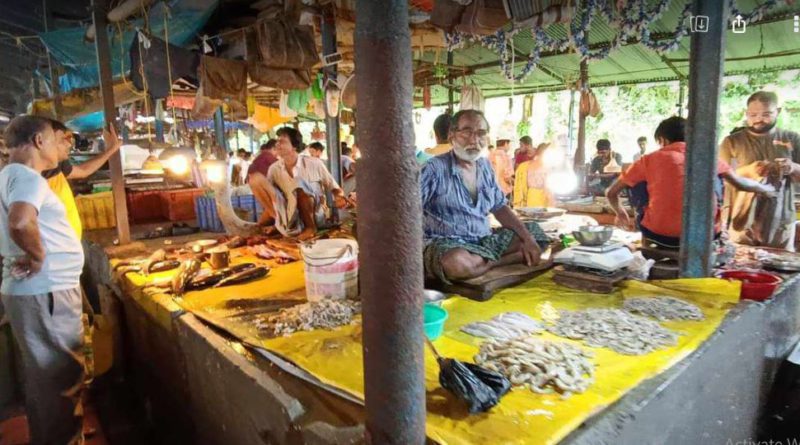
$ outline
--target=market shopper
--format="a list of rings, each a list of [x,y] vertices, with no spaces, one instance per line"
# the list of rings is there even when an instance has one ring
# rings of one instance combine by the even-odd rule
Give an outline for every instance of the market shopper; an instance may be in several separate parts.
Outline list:
[[[739,174],[756,179],[768,180],[778,185],[779,192],[776,198],[757,197],[741,191],[727,191],[725,197],[726,219],[729,213],[731,222],[730,231],[732,241],[744,244],[794,250],[796,213],[793,190],[800,177],[800,134],[775,127],[781,110],[778,106],[778,96],[773,92],[759,91],[750,96],[747,101],[746,118],[746,128],[727,136],[720,145],[720,159],[732,164]]]
[[[80,353],[83,341],[82,307],[79,280],[84,260],[81,244],[74,229],[69,223],[65,207],[41,175],[44,170],[56,168],[59,161],[59,143],[50,120],[32,116],[20,116],[10,122],[5,131],[5,141],[9,148],[9,164],[0,171],[0,254],[3,258],[3,278],[0,294],[5,312],[22,355],[27,415],[32,444],[67,444],[82,443],[80,419],[75,414],[83,378],[83,365]]]
[[[275,212],[272,199],[269,190],[269,185],[267,181],[267,176],[270,166],[278,161],[276,151],[277,139],[271,139],[266,143],[261,145],[259,153],[250,165],[247,173],[248,183],[255,198],[262,208],[263,211],[258,220],[258,224],[264,226],[270,226],[275,224]]]
[[[544,162],[544,155],[550,144],[542,145],[536,150],[532,160],[526,161],[519,165],[515,174],[513,200],[513,206],[516,208],[529,207],[547,207],[552,204],[553,198],[546,186],[548,172]]]
[[[47,183],[63,204],[65,208],[68,222],[75,230],[80,240],[82,236],[82,225],[73,193],[68,180],[78,180],[87,178],[99,170],[122,145],[114,128],[104,129],[103,136],[105,151],[80,164],[73,166],[69,160],[69,155],[74,143],[73,133],[62,123],[56,120],[50,120],[58,148],[58,165],[54,168],[43,171],[42,176],[47,179]]]
[[[589,180],[589,186],[592,191],[597,194],[603,194],[605,191],[614,181],[618,177],[622,167],[622,156],[618,153],[612,150],[611,142],[606,139],[599,139],[596,144],[596,155],[591,161],[587,177]]]
[[[686,119],[675,116],[661,122],[655,131],[654,138],[661,147],[658,151],[647,155],[635,163],[618,178],[605,193],[616,216],[615,224],[630,230],[634,230],[633,221],[620,203],[619,195],[625,187],[631,187],[631,201],[637,203],[637,218],[644,240],[666,248],[678,248],[682,229],[683,199],[686,156],[685,128]],[[719,160],[717,167],[717,175],[739,190],[745,190],[755,193],[769,194],[775,192],[774,187],[738,176],[726,162]],[[714,232],[718,235],[721,229],[719,210],[715,215]],[[708,196],[715,206],[717,202],[717,196]]]
[[[633,161],[635,162],[639,160],[643,156],[644,156],[647,150],[647,138],[644,136],[642,136],[637,139],[638,153],[634,154]]]
[[[494,172],[498,184],[503,192],[504,196],[508,197],[512,192],[514,184],[514,172],[511,159],[508,154],[508,150],[511,142],[507,139],[497,140],[497,148],[490,149],[488,158]]]
[[[426,149],[425,153],[432,156],[436,156],[450,151],[451,147],[449,140],[449,130],[451,122],[451,115],[445,113],[438,116],[435,120],[433,125],[433,129],[436,142],[436,146]]]
[[[426,276],[446,282],[477,277],[498,266],[521,263],[531,266],[540,263],[541,247],[550,241],[535,222],[524,224],[509,207],[488,160],[482,157],[488,143],[489,124],[483,113],[476,110],[461,110],[453,116],[450,128],[451,151],[433,158],[424,165],[421,174],[421,190],[424,224],[424,261]],[[491,212],[504,228],[493,232],[490,227],[488,217]]]
[[[327,223],[329,210],[325,203],[326,191],[333,194],[335,207],[342,208],[346,207],[346,199],[342,190],[320,159],[309,156],[299,156],[298,152],[303,146],[301,134],[295,128],[283,127],[277,131],[278,138],[277,147],[278,161],[271,165],[267,174],[268,189],[275,209],[276,227],[284,236],[296,236],[302,240],[312,238],[320,227]]]
[[[322,155],[325,150],[325,148],[323,144],[319,142],[314,142],[308,145],[308,152],[310,156],[321,160]]]

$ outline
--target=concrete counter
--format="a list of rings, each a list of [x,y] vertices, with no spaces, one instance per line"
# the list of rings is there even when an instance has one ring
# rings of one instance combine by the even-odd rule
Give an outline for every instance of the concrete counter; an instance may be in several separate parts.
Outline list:
[[[251,353],[229,337],[179,309],[171,302],[147,302],[160,308],[155,311],[122,292],[128,357],[126,368],[132,371],[157,424],[166,423],[171,437],[182,438],[181,443],[226,444],[330,444],[361,443],[363,435],[363,407],[330,394],[280,369],[271,362]],[[589,420],[564,440],[566,444],[631,443],[723,443],[757,438],[758,420],[779,365],[797,341],[800,333],[800,279],[794,278],[786,283],[773,300],[765,303],[742,303],[730,312],[718,331],[697,351],[669,370],[637,387],[617,402]],[[92,249],[92,255],[104,255],[102,249]]]

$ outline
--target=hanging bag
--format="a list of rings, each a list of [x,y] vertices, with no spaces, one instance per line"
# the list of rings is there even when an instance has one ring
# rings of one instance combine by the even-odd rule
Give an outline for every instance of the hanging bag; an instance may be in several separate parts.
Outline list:
[[[455,27],[459,24],[466,8],[466,6],[459,3],[454,0],[436,0],[434,4],[430,19],[431,24],[449,33],[453,31]]]
[[[490,35],[495,33],[510,21],[507,15],[502,0],[473,0],[466,8],[461,18],[460,24],[456,25],[456,30],[464,33],[476,35]]]

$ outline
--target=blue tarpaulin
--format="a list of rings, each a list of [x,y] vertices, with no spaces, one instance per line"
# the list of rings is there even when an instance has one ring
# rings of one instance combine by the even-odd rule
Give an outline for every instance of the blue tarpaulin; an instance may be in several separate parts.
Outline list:
[[[60,29],[40,34],[41,39],[57,62],[65,68],[66,73],[60,77],[59,82],[62,92],[67,92],[73,89],[99,86],[99,79],[95,46],[94,42],[85,41],[85,27]],[[151,34],[161,38],[165,38],[165,14],[170,44],[184,46],[191,42],[204,25],[218,4],[218,0],[174,0],[168,4],[160,1],[150,9],[147,19]],[[112,62],[112,75],[116,78],[129,71],[129,50],[136,28],[144,29],[146,23],[142,17],[131,21],[109,26],[109,39]]]

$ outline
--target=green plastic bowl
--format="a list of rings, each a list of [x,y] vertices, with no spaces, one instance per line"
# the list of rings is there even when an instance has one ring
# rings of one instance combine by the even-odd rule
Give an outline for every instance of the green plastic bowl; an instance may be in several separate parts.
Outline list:
[[[445,322],[448,317],[448,314],[446,310],[440,307],[430,304],[425,304],[423,313],[424,317],[424,331],[426,336],[432,341],[440,337],[443,331]]]

